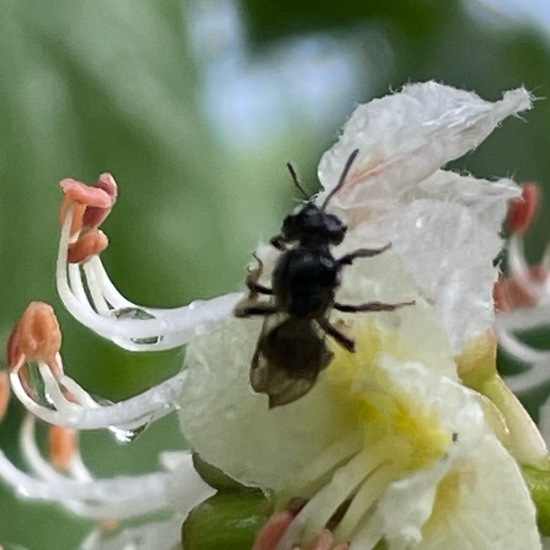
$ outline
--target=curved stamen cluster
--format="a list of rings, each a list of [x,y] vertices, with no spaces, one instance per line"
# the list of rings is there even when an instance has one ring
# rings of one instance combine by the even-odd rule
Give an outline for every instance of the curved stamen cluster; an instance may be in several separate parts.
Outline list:
[[[14,393],[29,411],[20,430],[21,453],[32,473],[25,473],[12,464],[4,453],[0,452],[0,476],[13,486],[14,490],[27,498],[57,502],[73,513],[97,521],[108,519],[120,521],[160,511],[169,511],[172,517],[169,522],[161,522],[162,539],[170,538],[169,548],[177,542],[182,520],[195,505],[213,492],[201,479],[195,471],[189,453],[174,453],[166,458],[164,471],[149,474],[100,480],[95,479],[83,463],[79,450],[78,433],[75,429],[110,428],[122,439],[126,432],[162,416],[175,408],[186,374],[182,373],[162,385],[117,405],[101,405],[73,380],[65,374],[60,353],[61,333],[53,309],[45,303],[32,302],[11,335],[8,347],[9,378]],[[134,535],[140,540],[139,530],[123,529],[120,539],[101,524],[90,534],[82,548],[93,548],[106,536],[111,544],[119,544],[123,540],[129,542]],[[45,459],[38,447],[35,436],[36,416],[53,424],[49,431],[50,460]],[[2,388],[2,400],[7,401],[6,392]]]
[[[89,187],[73,180],[64,180],[61,184],[66,196],[61,213],[63,224],[58,254],[56,275],[58,291],[65,306],[72,315],[87,327],[121,347],[130,351],[152,351],[170,349],[184,345],[208,324],[218,319],[230,315],[240,296],[236,293],[205,301],[196,301],[186,306],[170,309],[150,308],[131,302],[120,293],[110,279],[99,256],[106,241],[98,232],[97,225],[103,222],[114,202],[106,192],[97,187]],[[116,198],[116,184],[110,175],[109,183]],[[85,258],[80,264],[75,263],[75,258]],[[107,200],[112,200],[108,208],[104,206]]]
[[[511,231],[508,247],[508,275],[497,282],[494,289],[495,303],[497,314],[495,329],[501,347],[510,355],[532,366],[518,374],[509,377],[508,382],[512,390],[517,393],[523,393],[542,384],[550,379],[547,366],[550,359],[550,351],[535,348],[523,342],[516,333],[548,325],[550,310],[550,249],[547,250],[539,264],[530,266],[526,258],[524,248],[524,236],[534,220],[540,201],[540,190],[536,184],[529,183],[522,186],[522,197],[512,203],[507,219],[507,224]]]
[[[95,399],[70,377],[64,373],[62,357],[59,352],[61,337],[59,326],[53,310],[49,305],[34,301],[28,307],[9,340],[8,359],[10,366],[10,381],[13,392],[32,414],[52,424],[80,429],[111,428],[117,433],[138,428],[171,412],[177,405],[186,376],[184,372],[142,394],[117,404],[106,404]],[[30,376],[38,378],[42,387],[39,393],[35,384],[30,383]]]
[[[30,471],[30,475],[18,469],[0,451],[0,475],[11,484],[15,491],[27,498],[58,503],[76,515],[96,521],[102,522],[107,518],[117,522],[160,511],[169,511],[174,517],[168,522],[164,522],[164,530],[169,522],[172,529],[163,536],[170,536],[173,545],[177,542],[182,519],[199,502],[213,493],[194,470],[190,454],[185,452],[175,453],[164,464],[165,470],[151,474],[95,480],[83,462],[79,451],[77,434],[65,428],[54,427],[50,431],[50,461],[43,457],[35,439],[35,418],[30,414],[25,417],[20,433],[20,446],[22,455]],[[92,541],[98,542],[104,536],[110,535],[100,523],[81,548],[94,548]],[[129,537],[129,531],[125,528],[123,537]]]
[[[96,186],[88,186],[74,180],[63,180],[60,185],[66,196],[61,209],[62,228],[57,261],[57,283],[60,296],[65,306],[74,317],[98,334],[131,351],[155,351],[182,346],[207,324],[229,314],[239,297],[237,293],[207,301],[198,301],[183,307],[171,309],[148,308],[131,302],[121,295],[109,278],[99,255],[104,248],[93,244],[101,241],[97,234],[99,224],[103,222],[114,204],[117,194],[116,183],[110,174],[102,174]],[[12,386],[15,394],[32,413],[48,422],[80,429],[93,429],[117,426],[123,430],[131,430],[169,414],[177,407],[186,377],[186,372],[179,373],[168,380],[137,396],[116,404],[107,404],[95,400],[71,378],[65,375],[53,379],[46,369],[43,374],[48,390],[48,399],[53,408],[41,405],[24,386],[22,378],[12,376]],[[71,257],[71,249],[77,255],[86,257],[79,263],[75,263]],[[67,401],[64,391],[71,391],[77,402]]]

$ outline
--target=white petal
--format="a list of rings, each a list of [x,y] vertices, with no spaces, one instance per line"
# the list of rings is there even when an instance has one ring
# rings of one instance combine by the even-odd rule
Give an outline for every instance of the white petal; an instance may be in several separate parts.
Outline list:
[[[406,478],[392,483],[379,503],[375,512],[363,526],[353,541],[351,550],[359,550],[363,548],[364,542],[370,538],[370,531],[378,530],[384,534],[391,550],[395,548],[406,548],[408,544],[420,542],[422,538],[421,529],[424,524],[431,514],[437,490],[437,485],[443,476],[447,473],[449,465],[441,460],[435,467],[417,472]]]
[[[188,381],[182,396],[180,419],[183,434],[204,459],[219,467],[230,476],[246,484],[254,484],[279,490],[285,486],[291,476],[334,442],[351,433],[355,428],[343,403],[335,400],[327,392],[325,384],[317,384],[309,394],[289,405],[269,410],[266,396],[254,393],[249,384],[250,364],[262,321],[231,319],[212,330],[209,334],[195,340],[188,346],[185,359],[189,374]]]
[[[392,266],[397,272],[387,270],[385,275],[376,271],[376,264],[386,261],[388,253],[383,254],[380,258],[357,260],[352,268],[347,268],[343,273],[343,286],[348,287],[347,280],[353,271],[363,267],[361,275],[365,282],[360,283],[360,276],[353,279],[364,286],[370,282],[383,290],[376,299],[391,301],[395,299],[396,293],[389,281],[398,277],[405,282],[404,270],[412,276],[406,285],[402,282],[397,288],[408,289],[409,298],[420,289],[422,295],[435,306],[450,343],[453,354],[458,355],[467,342],[490,327],[494,320],[492,289],[498,273],[492,262],[501,249],[502,241],[498,234],[502,220],[499,213],[504,210],[504,200],[499,204],[487,204],[486,208],[472,209],[462,204],[425,198],[398,207],[392,212],[360,225],[350,231],[346,247],[353,243],[357,247],[372,243],[393,243],[393,252],[403,261],[400,266]],[[407,292],[402,292],[398,294],[402,300]]]
[[[319,178],[326,190],[330,190],[337,182],[346,160],[354,149],[359,149],[360,153],[348,177],[346,186],[334,200],[334,204],[356,206],[361,204],[382,205],[398,202],[401,195],[432,174],[449,161],[460,157],[483,141],[504,118],[531,107],[531,95],[523,88],[504,93],[503,100],[493,103],[482,100],[477,95],[433,82],[408,85],[399,93],[374,100],[357,108],[346,125],[338,143],[322,157],[319,167]]]
[[[202,456],[242,482],[278,489],[288,483],[289,476],[310,463],[323,449],[352,433],[356,427],[356,420],[350,420],[346,405],[320,382],[309,394],[290,405],[268,411],[266,396],[255,394],[249,385],[249,371],[262,321],[231,319],[192,341],[186,350],[187,383],[182,395],[180,416],[183,433]],[[347,316],[348,323],[369,315],[388,336],[385,344],[399,361],[419,361],[429,372],[456,380],[455,366],[444,330],[433,308],[419,297],[417,305],[404,307],[394,313],[375,313]],[[374,258],[359,260],[346,269],[338,296],[339,302],[358,303],[375,300],[393,303],[417,299],[415,283],[404,269],[398,257],[390,250]],[[262,249],[262,258],[268,271],[274,262]],[[346,246],[351,249],[357,244],[352,234]],[[285,451],[279,450],[284,443]]]
[[[436,311],[419,292],[418,286],[394,248],[374,257],[356,260],[353,265],[345,268],[342,274],[342,283],[336,295],[338,302],[353,304],[374,301],[393,303],[416,301],[416,306],[406,306],[392,313],[351,314],[345,318],[351,323],[366,315],[372,317],[383,326],[388,325],[395,329],[395,339],[392,344],[393,352],[400,358],[423,363],[432,370],[452,379],[456,378],[455,367],[447,333]],[[368,246],[371,241],[379,245],[389,243],[387,237],[365,239],[363,232],[351,231],[344,244],[334,252],[337,257],[358,248]],[[333,318],[341,315],[333,311]]]
[[[343,288],[352,288],[348,281],[350,274],[362,268],[352,283],[364,286],[370,284],[381,290],[376,298],[383,301],[395,300],[395,296],[404,297],[419,288],[423,296],[435,305],[444,326],[454,354],[458,355],[467,342],[490,327],[494,320],[492,289],[498,273],[492,262],[503,246],[499,233],[509,200],[519,195],[519,188],[512,180],[487,181],[439,170],[420,183],[412,201],[405,201],[386,211],[360,211],[345,218],[352,223],[344,244],[336,251],[337,256],[341,249],[347,252],[356,248],[393,243],[393,251],[403,262],[399,265],[389,265],[385,273],[376,270],[376,264],[389,258],[389,253],[370,259],[356,261],[352,267],[343,270]],[[407,278],[402,271],[407,271],[412,277]]]
[[[496,257],[501,247],[501,240],[496,229],[485,223],[470,210],[462,205],[423,199],[401,208],[394,218],[387,220],[386,231],[394,235],[395,251],[401,256],[406,267],[411,273],[427,298],[434,303],[447,332],[453,353],[458,354],[471,339],[489,328],[494,320],[492,289],[498,275],[491,260]]]
[[[423,528],[423,542],[417,546],[418,550],[479,550],[483,549],[500,550],[520,549],[525,550],[541,549],[541,545],[536,522],[536,511],[518,466],[514,459],[505,451],[493,435],[487,435],[479,445],[472,449],[472,455],[455,466],[456,479],[448,479],[447,490],[442,492],[434,507],[434,514]]]
[[[454,434],[456,441],[453,445],[453,454],[458,454],[477,444],[483,436],[486,430],[484,415],[482,410],[477,401],[474,392],[445,376],[435,374],[423,365],[419,363],[398,361],[389,356],[385,356],[380,359],[380,366],[391,378],[391,391],[405,393],[412,402],[417,402],[423,409],[435,412],[441,424],[449,433]],[[415,410],[410,410],[409,414],[414,417]]]
[[[536,511],[517,465],[492,434],[486,434],[476,446],[469,446],[456,456],[451,452],[448,457],[429,470],[420,471],[391,485],[387,492],[381,500],[376,511],[355,538],[351,548],[359,550],[364,540],[368,540],[369,530],[377,526],[380,532],[384,532],[390,550],[413,548],[417,550],[479,550],[537,549],[541,548],[536,523]]]

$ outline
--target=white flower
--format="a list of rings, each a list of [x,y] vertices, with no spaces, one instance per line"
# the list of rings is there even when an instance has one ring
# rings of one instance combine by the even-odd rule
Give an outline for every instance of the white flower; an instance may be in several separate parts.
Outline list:
[[[331,322],[345,324],[357,342],[357,353],[344,352],[327,339],[336,357],[309,394],[288,406],[267,410],[266,396],[253,393],[249,386],[249,370],[262,320],[237,320],[232,315],[239,293],[170,310],[146,308],[126,300],[111,283],[98,255],[108,242],[97,226],[113,205],[117,190],[111,177],[103,174],[95,191],[65,181],[68,200],[58,256],[57,275],[59,293],[67,309],[85,325],[129,351],[151,351],[188,345],[184,370],[168,381],[120,404],[100,404],[64,373],[59,354],[12,353],[10,380],[15,394],[33,414],[48,422],[82,430],[98,428],[133,429],[178,409],[184,435],[205,459],[238,480],[273,491],[281,508],[296,496],[307,500],[278,546],[282,549],[313,540],[338,509],[343,515],[333,528],[337,541],[351,540],[351,548],[367,550],[385,538],[390,549],[435,548],[477,549],[540,548],[534,508],[517,463],[499,441],[477,394],[461,385],[454,359],[495,321],[491,293],[497,274],[492,262],[502,244],[498,234],[508,200],[520,194],[516,184],[506,179],[491,182],[440,170],[442,166],[478,145],[504,118],[530,107],[530,95],[523,89],[507,92],[501,101],[489,104],[472,94],[430,82],[405,87],[401,92],[359,107],[346,126],[339,143],[322,158],[318,173],[327,194],[337,181],[349,154],[358,147],[359,154],[342,188],[329,205],[350,227],[346,240],[333,252],[337,257],[360,247],[393,245],[392,250],[370,259],[360,259],[345,270],[337,298],[343,303],[417,301],[392,313],[332,315]],[[211,494],[197,477],[187,457],[182,457],[165,472],[137,478],[97,481],[69,470],[68,479],[50,476],[45,460],[30,460],[34,477],[19,471],[0,454],[0,475],[31,497],[55,500],[77,513],[98,519],[125,519],[158,510],[173,510],[171,524],[141,528],[140,534],[123,529],[116,543],[129,536],[136,548],[149,548],[136,540],[157,540],[155,548],[172,548],[179,524],[191,506]],[[47,407],[28,389],[22,366],[32,360],[39,362],[37,370],[44,383]],[[268,278],[280,252],[265,246],[258,251]],[[86,548],[105,547],[97,530],[90,535]],[[27,444],[26,455],[37,458],[37,448]],[[536,458],[546,454],[533,437]],[[499,506],[491,501],[498,492]],[[154,539],[163,532],[167,540]]]
[[[297,496],[307,501],[278,547],[284,549],[312,541],[336,512],[348,509],[334,531],[338,541],[351,541],[351,548],[370,549],[384,538],[392,548],[540,548],[534,509],[516,463],[498,441],[483,414],[476,395],[458,384],[454,359],[471,339],[490,327],[493,320],[492,287],[497,275],[492,263],[502,245],[498,235],[508,200],[520,192],[508,179],[493,183],[438,170],[439,166],[477,144],[501,118],[529,105],[528,94],[522,90],[508,93],[495,107],[466,93],[432,83],[406,87],[403,92],[358,108],[345,128],[341,140],[321,161],[320,177],[330,191],[351,151],[359,147],[359,155],[334,208],[352,228],[342,246],[334,253],[339,256],[362,245],[393,243],[393,251],[355,263],[345,271],[337,301],[353,304],[376,300],[392,303],[414,299],[418,305],[391,313],[371,314],[368,323],[359,315],[330,317],[334,324],[340,317],[352,330],[359,350],[353,356],[334,348],[336,358],[310,393],[290,406],[267,411],[265,398],[252,393],[245,382],[262,321],[227,321],[189,344],[185,358],[189,376],[183,395],[180,414],[182,430],[203,457],[240,481],[274,490],[282,507]],[[495,509],[487,500],[497,486],[506,505]],[[259,250],[267,272],[276,260],[272,251]],[[501,525],[514,522],[516,528],[503,530]]]

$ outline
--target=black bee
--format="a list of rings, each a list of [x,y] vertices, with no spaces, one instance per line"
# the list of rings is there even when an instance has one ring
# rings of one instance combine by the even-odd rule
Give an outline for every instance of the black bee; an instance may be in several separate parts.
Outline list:
[[[391,245],[376,249],[359,249],[336,260],[329,247],[340,245],[348,228],[338,216],[325,212],[329,201],[343,186],[349,171],[359,151],[355,150],[348,158],[338,183],[319,207],[309,200],[296,212],[285,217],[280,234],[269,241],[281,252],[272,275],[271,289],[259,283],[263,268],[262,262],[255,256],[259,266],[249,271],[246,281],[249,292],[248,296],[236,306],[234,314],[238,317],[266,316],[252,361],[250,379],[253,390],[268,394],[270,408],[290,403],[305,395],[313,386],[320,372],[330,364],[333,354],[325,345],[325,338],[327,334],[348,351],[353,352],[355,348],[354,341],[329,322],[328,318],[332,308],[344,312],[366,312],[391,311],[415,302],[391,304],[372,302],[352,305],[335,302],[335,292],[339,286],[342,268],[358,258],[372,257],[386,251]],[[296,187],[306,196],[290,163],[288,167]],[[259,295],[271,296],[268,301],[259,301]]]

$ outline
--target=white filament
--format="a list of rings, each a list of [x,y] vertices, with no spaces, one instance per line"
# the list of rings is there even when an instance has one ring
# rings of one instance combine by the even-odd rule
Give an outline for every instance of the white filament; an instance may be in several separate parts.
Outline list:
[[[75,479],[61,475],[46,469],[38,452],[33,449],[33,444],[25,442],[25,450],[31,454],[30,460],[39,477],[33,477],[18,469],[0,451],[0,474],[18,493],[27,498],[57,502],[70,509],[73,513],[93,519],[127,519],[158,511],[176,509],[181,515],[185,515],[197,504],[214,493],[196,473],[189,453],[181,453],[185,455],[174,471],[131,476],[123,476],[99,480],[91,480]],[[28,428],[25,437],[29,437]]]
[[[90,260],[82,271],[78,265],[68,264],[67,257],[68,245],[70,241],[70,229],[73,217],[73,208],[70,208],[63,225],[59,244],[56,276],[59,295],[68,311],[80,322],[98,334],[131,351],[145,351],[169,349],[185,345],[191,338],[208,329],[209,325],[223,318],[229,317],[241,296],[238,292],[204,301],[196,301],[186,306],[170,309],[154,309],[132,303],[122,296],[113,285],[98,258]],[[113,308],[130,307],[142,310],[152,315],[154,319],[117,319],[113,314]],[[86,293],[83,278],[89,290],[91,302]],[[139,341],[145,339],[157,339],[154,343]]]
[[[545,283],[538,281],[531,276],[529,266],[525,256],[522,236],[514,233],[509,240],[508,251],[508,259],[511,277],[529,296],[537,305],[548,303],[548,295]]]
[[[80,550],[96,550],[100,548],[102,550],[142,550],[145,548],[161,548],[173,550],[181,550],[180,537],[182,518],[178,517],[170,520],[159,522],[150,522],[145,525],[130,527],[126,527],[116,534],[106,533],[104,528],[101,526],[96,527],[86,538],[80,545]]]
[[[177,408],[188,374],[184,371],[148,390],[138,395],[118,403],[107,405],[96,404],[95,406],[72,403],[65,398],[57,383],[52,383],[51,374],[45,372],[48,392],[57,409],[52,409],[39,404],[30,397],[25,390],[16,372],[10,372],[10,382],[15,395],[28,410],[37,417],[49,423],[83,430],[107,428],[113,426],[138,426],[162,418]],[[62,381],[67,382],[68,377],[64,377]]]

